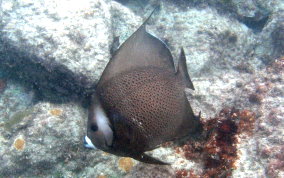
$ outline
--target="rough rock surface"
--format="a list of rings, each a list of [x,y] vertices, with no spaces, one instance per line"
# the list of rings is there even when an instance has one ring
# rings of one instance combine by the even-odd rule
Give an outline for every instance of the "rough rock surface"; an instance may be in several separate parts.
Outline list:
[[[184,169],[202,172],[202,164],[184,158],[180,155],[175,153],[173,147],[161,148],[149,153],[173,164],[170,168],[150,166],[132,160],[120,166],[118,157],[98,151],[89,150],[83,147],[82,140],[85,134],[86,110],[82,105],[81,98],[92,91],[111,55],[110,51],[114,37],[119,36],[122,43],[137,28],[157,3],[155,0],[121,1],[101,0],[78,2],[74,0],[68,1],[43,0],[39,1],[14,1],[6,0],[1,2],[0,50],[0,175],[11,177],[17,176],[32,177],[105,177],[138,177],[146,174],[150,177],[164,173],[164,177],[172,177],[175,170]],[[161,8],[148,24],[148,30],[166,42],[176,58],[179,54],[179,48],[184,47],[186,53],[189,72],[196,89],[194,92],[188,90],[188,97],[196,113],[201,109],[203,118],[214,117],[223,107],[233,107],[252,110],[258,117],[254,135],[245,139],[238,145],[240,158],[233,173],[233,177],[259,177],[263,176],[276,177],[284,177],[283,139],[284,97],[284,73],[284,39],[284,3],[280,0],[269,1],[259,0],[220,0],[212,2],[204,1],[190,1],[184,0],[179,2],[169,0],[161,2]],[[130,165],[129,169],[120,169]],[[72,99],[74,94],[76,99]]]
[[[48,93],[48,90],[56,90],[56,92],[69,96],[73,94],[81,96],[93,90],[95,83],[99,78],[110,57],[110,49],[112,44],[113,36],[119,34],[123,33],[128,36],[131,34],[126,32],[128,29],[131,33],[139,23],[139,17],[135,17],[131,11],[117,3],[100,0],[79,2],[74,0],[70,1],[55,1],[49,0],[47,1],[3,1],[2,6],[3,14],[2,19],[0,37],[1,43],[0,47],[1,63],[2,67],[9,68],[18,75],[22,75],[24,80],[33,83],[34,87],[42,91],[43,94]],[[68,8],[65,7],[68,3]]]
[[[30,60],[35,63],[40,63],[46,67],[51,68],[57,64],[65,66],[70,71],[84,75],[88,79],[93,81],[99,78],[100,72],[104,68],[106,59],[109,59],[109,52],[103,48],[108,49],[112,37],[110,25],[111,23],[111,14],[107,2],[100,0],[79,2],[75,1],[3,1],[2,8],[4,12],[1,36],[7,39],[13,45],[20,50],[26,49],[26,51],[38,57]]]

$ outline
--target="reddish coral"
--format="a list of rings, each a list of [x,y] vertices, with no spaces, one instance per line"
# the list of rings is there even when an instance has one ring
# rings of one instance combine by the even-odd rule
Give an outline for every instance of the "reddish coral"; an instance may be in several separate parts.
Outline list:
[[[282,118],[280,113],[282,112],[278,109],[274,108],[272,110],[271,108],[270,114],[269,112],[268,118],[270,122],[269,123],[274,126],[277,126],[280,122],[281,124]]]
[[[268,69],[268,72],[273,72],[277,74],[278,74],[284,71],[283,68],[284,70],[284,56],[281,57],[275,60],[272,64]]]
[[[251,103],[256,104],[262,104],[262,103],[267,96],[268,95],[272,96],[268,92],[278,87],[275,85],[277,82],[281,82],[283,77],[282,76],[284,69],[284,56],[280,58],[274,61],[266,68],[265,73],[259,73],[250,81],[247,84],[255,88],[254,89],[254,90],[249,91],[249,95],[248,98]]]
[[[176,147],[176,152],[182,154],[185,158],[190,160],[194,159],[201,158],[204,164],[204,171],[202,175],[194,175],[194,177],[220,177],[218,176],[226,177],[231,176],[232,170],[236,168],[235,163],[238,158],[236,144],[238,143],[237,136],[242,135],[250,135],[253,133],[255,118],[255,114],[247,110],[240,111],[235,109],[230,109],[226,108],[220,112],[218,117],[204,121],[203,120],[203,125],[204,135],[206,135],[206,139],[198,141],[189,141],[181,147]],[[190,177],[190,171],[182,170],[178,170],[176,173],[176,177]]]
[[[237,153],[237,149],[235,145],[237,142],[236,135],[238,131],[238,126],[236,121],[239,115],[238,111],[233,109],[229,112],[228,109],[221,111],[220,116],[217,120],[215,127],[211,133],[209,134],[209,138],[206,145],[204,149],[205,171],[204,175],[209,177],[213,176],[220,175],[230,176],[233,168],[235,168],[235,162],[238,157]]]
[[[256,87],[256,93],[262,94],[267,92],[268,90],[268,86],[264,85],[260,85]]]
[[[260,155],[265,158],[269,158],[269,160],[268,164],[266,168],[267,173],[269,177],[280,177],[279,175],[283,174],[284,168],[284,156],[283,151],[284,153],[284,147],[283,145],[279,146],[280,145],[274,146],[266,145],[265,147],[260,150]]]
[[[167,147],[171,147],[173,144],[173,142],[166,142],[164,143],[160,146],[167,148]]]
[[[187,159],[190,160],[195,160],[201,157],[201,153],[203,149],[203,146],[200,145],[200,142],[196,142],[196,141],[189,140],[188,142],[181,147],[176,147],[175,149],[176,153],[181,154]]]
[[[256,117],[254,113],[250,111],[246,110],[245,110],[238,112],[239,121],[238,130],[238,134],[241,134],[252,135],[254,130],[255,125],[255,121]]]
[[[183,169],[179,170],[177,170],[176,173],[176,178],[200,178],[200,176],[196,175],[193,170],[188,170],[190,171]]]
[[[188,176],[188,171],[184,169],[176,171],[176,178],[183,178]]]
[[[269,163],[267,172],[269,176],[274,177],[278,177],[278,173],[281,171],[284,171],[284,160],[275,159],[271,159]]]
[[[284,145],[280,146],[278,150],[280,151],[276,152],[276,153],[275,157],[283,161],[284,161],[284,153],[283,155],[284,151]]]
[[[268,146],[265,146],[265,147],[261,149],[260,155],[265,158],[269,157],[270,153],[271,155],[272,149],[272,148]]]

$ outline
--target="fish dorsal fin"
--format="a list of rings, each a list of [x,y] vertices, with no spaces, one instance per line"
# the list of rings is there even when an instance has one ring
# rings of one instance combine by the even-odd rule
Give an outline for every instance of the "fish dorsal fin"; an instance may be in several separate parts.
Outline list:
[[[176,73],[176,75],[180,75],[182,79],[186,86],[187,87],[194,90],[194,87],[192,82],[189,76],[186,63],[186,59],[185,54],[183,48],[181,48],[181,51],[180,56],[178,61],[178,65]]]
[[[175,72],[174,64],[172,55],[167,47],[162,41],[148,33],[146,30],[146,24],[153,12],[152,12],[145,22],[139,27],[137,31],[132,34],[121,46],[115,53],[114,55],[107,65],[100,79],[99,84],[110,79],[118,74],[132,70],[138,68],[145,67],[149,66],[156,67]]]

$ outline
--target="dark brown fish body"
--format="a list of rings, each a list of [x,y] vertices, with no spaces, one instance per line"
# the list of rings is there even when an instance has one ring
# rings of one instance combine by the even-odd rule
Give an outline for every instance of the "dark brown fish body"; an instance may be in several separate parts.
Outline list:
[[[123,73],[113,78],[107,82],[101,85],[99,85],[97,93],[104,108],[109,116],[118,115],[123,118],[122,123],[119,119],[111,121],[115,131],[117,131],[115,135],[118,139],[114,139],[113,147],[120,147],[120,140],[129,140],[129,142],[123,144],[122,147],[128,147],[140,152],[144,152],[153,149],[158,145],[167,141],[184,136],[189,134],[191,130],[195,128],[195,124],[192,119],[193,115],[184,92],[185,87],[179,76],[170,71],[155,67],[145,67]]]
[[[199,127],[200,121],[193,113],[184,91],[186,87],[194,89],[187,72],[184,53],[182,49],[177,69],[176,71],[174,66],[172,56],[166,45],[145,31],[145,22],[117,51],[107,66],[97,86],[97,90],[94,97],[95,103],[90,108],[89,113],[89,121],[88,126],[99,122],[94,118],[95,113],[94,111],[98,102],[109,120],[108,124],[111,129],[112,133],[108,146],[99,147],[101,146],[95,143],[96,146],[105,151],[122,156],[129,156],[144,162],[162,164],[164,163],[144,154],[144,152],[155,148],[165,142],[181,138],[193,132]],[[97,142],[94,135],[92,142]],[[92,137],[92,133],[87,135]]]

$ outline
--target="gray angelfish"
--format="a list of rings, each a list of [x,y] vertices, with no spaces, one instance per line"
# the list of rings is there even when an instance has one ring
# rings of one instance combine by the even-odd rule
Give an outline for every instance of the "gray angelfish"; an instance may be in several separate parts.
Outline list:
[[[186,58],[182,48],[177,68],[175,69],[172,55],[166,45],[160,40],[148,33],[145,26],[152,13],[148,18],[121,46],[115,53],[105,69],[97,85],[97,90],[92,96],[92,103],[89,109],[86,141],[90,147],[96,147],[104,151],[121,156],[128,156],[145,163],[160,164],[167,164],[157,159],[147,155],[143,152],[157,148],[160,144],[187,136],[197,131],[200,126],[200,120],[198,116],[195,116],[184,92],[185,88],[194,88],[187,71]]]

